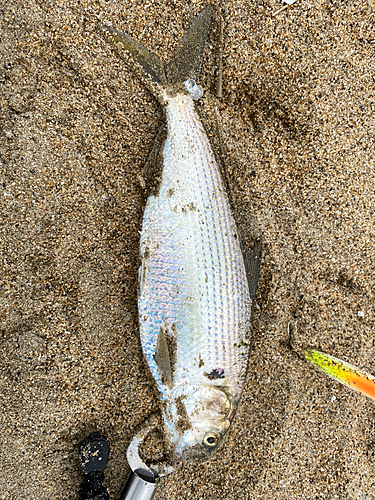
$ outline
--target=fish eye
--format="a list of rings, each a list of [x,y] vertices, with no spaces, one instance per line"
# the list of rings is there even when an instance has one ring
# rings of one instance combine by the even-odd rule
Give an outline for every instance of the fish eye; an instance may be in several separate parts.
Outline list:
[[[218,443],[220,439],[220,435],[217,433],[208,433],[204,436],[203,441],[203,443],[206,447],[211,448],[215,447]]]

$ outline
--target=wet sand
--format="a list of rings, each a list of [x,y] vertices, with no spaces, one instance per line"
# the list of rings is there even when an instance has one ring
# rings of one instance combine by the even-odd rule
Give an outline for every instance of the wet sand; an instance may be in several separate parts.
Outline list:
[[[375,498],[375,404],[326,378],[285,348],[289,330],[295,350],[310,346],[332,354],[375,373],[373,332],[375,277],[374,225],[375,47],[373,2],[299,1],[273,17],[283,4],[277,0],[235,1],[224,3],[223,98],[216,98],[217,23],[210,32],[201,79],[205,94],[199,103],[202,119],[223,162],[238,226],[249,244],[257,231],[263,234],[264,247],[248,381],[237,417],[224,445],[211,461],[201,466],[182,466],[162,484],[157,499],[217,500],[222,499],[346,499],[367,500]],[[42,2],[10,0],[2,5],[0,52],[1,120],[0,143],[0,202],[1,436],[0,499],[76,499],[80,480],[77,458],[78,443],[91,431],[101,430],[111,441],[111,454],[105,482],[115,500],[128,472],[124,453],[136,428],[159,407],[143,360],[137,329],[137,277],[139,233],[146,196],[138,180],[163,116],[157,103],[99,31],[98,20],[127,32],[167,62],[196,13],[205,5],[200,2],[126,2],[95,0]]]

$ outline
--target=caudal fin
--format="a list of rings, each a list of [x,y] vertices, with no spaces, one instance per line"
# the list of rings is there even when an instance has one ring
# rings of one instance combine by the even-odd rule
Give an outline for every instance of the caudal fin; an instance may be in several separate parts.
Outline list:
[[[212,7],[208,4],[196,17],[190,27],[186,32],[175,52],[171,61],[166,67],[166,72],[168,84],[176,84],[185,82],[188,79],[196,80],[199,76],[206,41],[212,14]]]
[[[212,14],[212,8],[209,4],[197,15],[192,24],[185,34],[174,54],[171,61],[166,65],[146,48],[127,35],[111,27],[103,26],[113,42],[122,44],[125,50],[129,52],[136,63],[140,65],[146,77],[150,78],[154,85],[165,87],[169,85],[174,85],[185,82],[188,79],[197,79],[199,75],[204,49]]]

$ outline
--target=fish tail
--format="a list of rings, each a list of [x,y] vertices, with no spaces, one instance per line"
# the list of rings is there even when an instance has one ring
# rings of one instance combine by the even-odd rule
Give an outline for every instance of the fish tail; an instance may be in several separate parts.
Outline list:
[[[168,64],[164,64],[161,60],[142,45],[127,35],[119,31],[112,27],[102,26],[115,44],[120,43],[130,54],[135,63],[141,67],[143,73],[147,78],[151,84],[151,89],[156,95],[168,87],[175,87],[180,86],[189,79],[196,80],[199,76],[205,44],[211,20],[212,10],[211,6],[207,5],[196,17],[190,27],[186,32],[179,45],[173,55],[172,59]]]
[[[158,86],[166,86],[165,66],[164,63],[142,45],[125,34],[112,27],[103,25],[103,28],[107,33],[114,44],[121,44],[126,51],[129,52],[135,63],[137,63],[141,68],[144,74],[154,84]]]

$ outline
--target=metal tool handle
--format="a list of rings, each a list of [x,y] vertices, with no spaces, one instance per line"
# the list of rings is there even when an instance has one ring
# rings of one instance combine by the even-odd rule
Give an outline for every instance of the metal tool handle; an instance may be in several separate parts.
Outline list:
[[[152,416],[141,429],[133,438],[127,450],[127,460],[131,470],[126,482],[121,493],[120,500],[152,500],[158,486],[159,478],[174,472],[174,467],[165,465],[161,466],[149,466],[139,457],[139,447],[151,430],[155,429],[158,425],[158,420],[156,416]]]
[[[141,471],[137,470],[138,471],[131,471],[125,484],[122,491],[121,495],[120,500],[153,500],[158,484],[154,481],[150,482],[151,478],[145,478]]]

